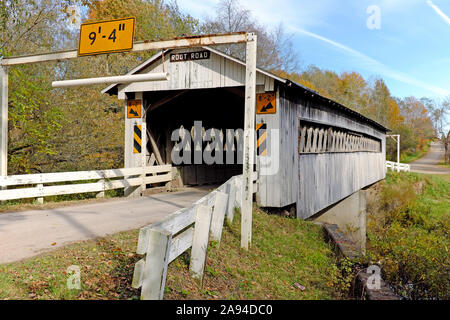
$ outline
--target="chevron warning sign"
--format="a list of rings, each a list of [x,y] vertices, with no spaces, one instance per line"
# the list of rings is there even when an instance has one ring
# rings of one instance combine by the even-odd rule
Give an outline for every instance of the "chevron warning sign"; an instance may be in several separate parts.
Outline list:
[[[134,125],[134,138],[133,153],[141,153],[142,149],[142,126],[140,125]]]
[[[275,114],[276,112],[276,96],[275,92],[269,92],[265,93],[257,94],[256,99],[256,110],[257,114]]]
[[[260,156],[266,156],[267,154],[267,141],[266,143],[267,135],[267,124],[263,123],[260,123],[256,125],[257,135],[257,155]]]
[[[142,101],[140,100],[128,100],[127,103],[127,117],[128,119],[137,118],[141,118],[142,116]]]

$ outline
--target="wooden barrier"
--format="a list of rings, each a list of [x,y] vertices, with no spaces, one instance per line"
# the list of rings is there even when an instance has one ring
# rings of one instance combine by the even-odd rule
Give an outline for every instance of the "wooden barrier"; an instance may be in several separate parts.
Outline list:
[[[0,176],[0,201],[31,198],[38,198],[39,203],[43,203],[43,197],[48,196],[95,192],[103,193],[108,190],[137,186],[156,183],[167,182],[172,180],[172,165],[154,166],[90,171],[51,173],[34,174],[24,175]],[[87,180],[98,180],[95,182],[75,183]],[[47,185],[55,183],[59,185]],[[152,174],[152,176],[147,176],[147,174]],[[65,182],[68,184],[60,184]]]
[[[174,260],[191,247],[190,271],[193,277],[198,280],[201,285],[206,260],[209,238],[220,243],[225,218],[232,223],[235,207],[241,208],[241,198],[242,175],[231,178],[215,190],[194,203],[191,207],[181,209],[171,214],[165,220],[140,228],[138,243],[136,252],[146,256],[137,262],[135,266],[132,284],[133,288],[141,288],[141,300],[161,300],[163,297],[168,264]],[[257,181],[257,174],[253,173],[253,181]]]
[[[388,161],[386,161],[386,167],[391,170],[399,172],[401,171],[410,172],[410,165],[408,164],[394,162]]]

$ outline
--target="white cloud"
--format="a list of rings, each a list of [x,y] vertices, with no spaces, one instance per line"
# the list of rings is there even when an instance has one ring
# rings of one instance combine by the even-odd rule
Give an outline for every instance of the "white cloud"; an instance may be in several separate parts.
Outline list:
[[[441,18],[443,18],[446,23],[450,25],[450,18],[437,6],[430,0],[428,0],[427,3]]]
[[[362,53],[347,46],[327,38],[303,29],[292,26],[289,26],[289,30],[298,34],[301,34],[309,36],[331,45],[336,48],[350,55],[355,58],[355,63],[366,70],[395,80],[421,88],[439,95],[445,96],[450,94],[450,91],[424,82],[413,77],[405,73],[397,71],[370,57]]]

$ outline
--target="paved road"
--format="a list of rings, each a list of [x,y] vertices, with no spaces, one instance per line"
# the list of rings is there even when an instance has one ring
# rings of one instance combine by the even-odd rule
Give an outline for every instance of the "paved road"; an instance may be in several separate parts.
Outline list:
[[[430,148],[429,152],[423,157],[418,160],[410,163],[411,167],[411,171],[420,173],[435,174],[450,174],[450,169],[445,168],[437,165],[442,161],[445,152],[443,144],[439,142],[432,142]]]
[[[31,257],[43,252],[78,241],[92,239],[123,231],[135,229],[160,220],[172,212],[188,206],[208,193],[208,188],[189,188],[178,192],[158,194],[131,199],[113,199],[102,202],[53,209],[6,213],[0,215],[0,264],[16,261]]]

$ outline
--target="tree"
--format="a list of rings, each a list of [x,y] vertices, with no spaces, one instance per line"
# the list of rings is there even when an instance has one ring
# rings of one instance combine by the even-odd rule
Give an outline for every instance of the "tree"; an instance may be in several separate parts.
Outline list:
[[[153,52],[136,54],[115,54],[81,58],[57,63],[53,62],[13,67],[9,68],[9,174],[108,168],[123,166],[123,102],[118,102],[116,98],[100,94],[102,86],[81,87],[76,89],[52,89],[49,84],[54,80],[104,76],[108,74],[123,74],[130,67],[141,63]],[[182,14],[175,2],[167,4],[163,1],[129,0],[78,0],[12,0],[0,2],[0,41],[4,56],[30,54],[76,47],[78,31],[66,28],[66,8],[70,3],[82,6],[83,20],[104,20],[116,17],[137,16],[136,40],[158,39],[179,36],[185,33],[195,33],[198,22],[190,16]]]
[[[424,106],[425,106],[429,113],[429,115],[435,129],[436,129],[438,136],[445,135],[445,128],[449,122],[447,118],[450,114],[450,97],[442,101],[438,101],[427,98],[423,98],[420,100]]]
[[[299,63],[298,55],[295,52],[290,36],[286,34],[282,25],[278,25],[275,29],[270,30],[256,21],[252,16],[251,11],[245,8],[236,0],[221,0],[217,7],[215,16],[211,17],[207,17],[201,27],[202,33],[224,33],[246,31],[257,33],[257,48],[258,66],[270,70],[282,70],[290,73],[298,69]],[[242,45],[237,44],[235,45],[218,46],[218,48],[228,54],[245,61],[245,52]]]
[[[9,67],[9,99],[8,103],[9,115],[8,129],[9,135],[8,153],[9,157],[9,172],[14,173],[28,173],[34,171],[41,171],[40,163],[48,156],[56,152],[57,146],[51,142],[55,134],[64,122],[61,112],[55,104],[51,103],[50,96],[50,83],[54,69],[54,64],[48,64]],[[0,5],[0,32],[1,54],[7,56],[13,54],[23,54],[40,52],[58,48],[56,39],[63,38],[64,31],[58,32],[58,22],[61,17],[59,10],[63,9],[65,1],[54,1],[50,0],[34,1],[30,0],[12,1],[3,1]]]

